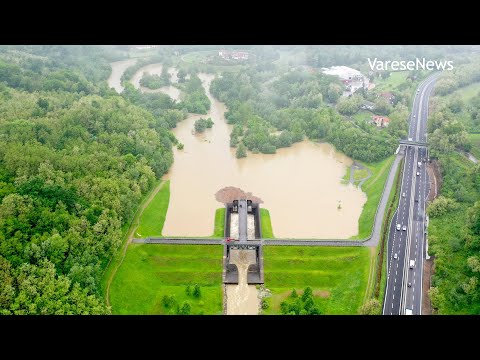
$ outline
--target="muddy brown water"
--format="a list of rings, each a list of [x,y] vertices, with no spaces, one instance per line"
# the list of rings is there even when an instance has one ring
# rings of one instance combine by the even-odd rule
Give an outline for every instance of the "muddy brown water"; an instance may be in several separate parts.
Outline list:
[[[276,154],[248,154],[248,158],[236,159],[235,150],[229,147],[229,136],[232,126],[227,124],[224,119],[225,105],[212,97],[208,90],[214,76],[209,74],[199,74],[212,105],[208,115],[192,115],[177,125],[173,131],[178,139],[185,145],[184,150],[174,149],[175,161],[165,179],[170,179],[170,201],[163,230],[164,236],[208,236],[212,234],[215,210],[223,205],[215,200],[215,192],[227,186],[235,186],[259,196],[264,202],[262,206],[270,210],[275,237],[312,238],[345,238],[358,234],[358,220],[367,196],[355,186],[341,184],[341,179],[353,161],[346,156],[336,152],[330,144],[305,141],[295,144],[289,148],[278,149]],[[109,84],[118,89],[121,70],[129,66],[134,59],[112,63],[112,75],[109,80]],[[193,134],[193,123],[201,117],[211,117],[215,124],[203,134]],[[138,88],[141,77],[144,71],[161,74],[161,64],[152,64],[142,68],[133,76],[132,83]],[[179,93],[169,95],[178,100]],[[174,73],[174,69],[168,70]]]
[[[251,250],[231,250],[230,262],[237,265],[239,276],[238,285],[226,285],[227,303],[227,315],[257,315],[259,310],[260,300],[258,297],[258,292],[255,285],[248,285],[247,280],[247,276],[248,266],[253,263],[255,263],[255,251]]]
[[[127,59],[129,60],[124,60],[111,63],[112,71],[110,76],[108,80],[108,84],[110,88],[114,88],[118,93],[121,93],[124,89],[120,82],[120,80],[121,76],[128,67],[133,65],[136,63],[137,59]]]
[[[353,161],[343,154],[337,153],[331,145],[326,143],[319,144],[308,141],[297,143],[289,148],[279,149],[276,154],[248,154],[248,158],[236,159],[235,150],[229,147],[229,136],[232,126],[226,123],[223,115],[226,110],[225,105],[215,99],[206,91],[212,105],[209,115],[193,115],[180,123],[173,131],[178,139],[185,145],[184,150],[174,149],[175,160],[169,172],[164,178],[170,180],[170,202],[163,230],[163,236],[208,236],[212,234],[215,210],[223,205],[215,200],[215,193],[226,186],[234,186],[253,193],[265,202],[261,205],[270,210],[272,224],[275,237],[312,238],[345,238],[358,234],[358,220],[367,196],[355,186],[341,184],[341,179]],[[194,121],[202,117],[211,117],[215,124],[200,135],[192,134]],[[214,75],[209,74],[199,74],[204,86],[208,89]]]
[[[162,64],[150,64],[143,67],[138,70],[132,77],[131,82],[136,88],[141,88],[142,92],[153,93],[161,92],[170,96],[173,100],[177,101],[180,99],[181,91],[177,88],[171,85],[162,87],[154,90],[143,87],[140,86],[140,81],[146,71],[147,72],[153,75],[161,75],[162,69],[163,68]],[[167,71],[171,76],[171,82],[178,82],[177,74],[177,70],[170,67]]]

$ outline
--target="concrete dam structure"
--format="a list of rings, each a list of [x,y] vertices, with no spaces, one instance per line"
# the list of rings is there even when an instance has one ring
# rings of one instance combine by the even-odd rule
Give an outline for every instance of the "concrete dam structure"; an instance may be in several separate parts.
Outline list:
[[[232,262],[232,251],[241,250],[247,250],[252,255],[248,258],[255,259],[248,265],[247,276],[247,284],[264,284],[263,254],[261,237],[260,212],[259,204],[245,199],[240,199],[226,204],[225,221],[225,240],[223,259],[223,284],[239,284],[239,273],[237,265]]]

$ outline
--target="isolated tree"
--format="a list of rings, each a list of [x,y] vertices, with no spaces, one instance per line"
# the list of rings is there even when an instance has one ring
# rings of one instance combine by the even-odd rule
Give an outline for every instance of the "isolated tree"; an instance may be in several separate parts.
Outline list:
[[[173,308],[177,303],[177,302],[174,295],[164,295],[162,299],[162,305],[166,308]]]
[[[195,284],[193,292],[193,296],[196,298],[200,298],[201,296],[201,290],[199,285],[197,284]]]
[[[242,158],[247,156],[246,149],[245,145],[242,143],[240,143],[236,151],[236,157],[238,158]]]
[[[191,306],[189,302],[183,302],[181,307],[179,309],[178,314],[181,315],[190,315],[191,311]]]
[[[262,299],[261,302],[261,308],[264,309],[264,310],[269,308],[269,306],[268,302],[264,299]]]
[[[185,292],[186,290],[186,295],[189,296],[191,295],[191,289],[190,285],[187,285],[186,289]]]

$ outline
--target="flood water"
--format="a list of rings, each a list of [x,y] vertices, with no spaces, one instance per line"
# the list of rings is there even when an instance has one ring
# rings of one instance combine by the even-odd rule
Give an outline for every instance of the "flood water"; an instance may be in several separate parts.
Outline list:
[[[196,135],[192,134],[194,121],[203,115],[193,115],[180,123],[173,131],[177,137],[186,147],[180,151],[174,148],[175,161],[165,179],[171,179],[171,193],[169,206],[163,232],[163,236],[208,236],[212,234],[215,210],[223,205],[215,200],[215,192],[227,186],[234,186],[261,198],[265,202],[261,205],[270,210],[273,229],[276,237],[310,238],[345,238],[358,234],[358,219],[366,199],[365,194],[352,185],[341,185],[341,179],[352,162],[350,158],[335,152],[332,146],[326,143],[320,144],[307,141],[295,144],[289,148],[278,149],[276,154],[248,154],[248,158],[236,159],[235,150],[229,147],[229,135],[233,126],[226,124],[223,114],[226,110],[225,105],[214,99],[207,90],[212,107],[208,115],[202,117],[211,117],[215,124],[212,129],[207,129],[204,134]],[[112,74],[109,79],[109,85],[120,91],[120,76],[127,67],[134,63],[135,59],[112,63]],[[161,74],[161,64],[152,64],[142,68],[133,77],[132,82],[138,88],[141,77],[144,71]],[[170,85],[169,90],[162,87],[173,99],[178,99],[180,94],[179,90]],[[206,89],[208,89],[214,75],[199,74]],[[171,79],[176,81],[176,73],[174,69],[168,70],[175,75]],[[143,91],[152,91],[143,87]]]
[[[163,236],[210,236],[213,231],[215,209],[224,206],[215,200],[215,192],[227,186],[234,186],[261,198],[264,202],[261,206],[270,210],[273,229],[275,237],[310,238],[346,238],[358,234],[358,220],[367,196],[351,184],[345,185],[341,184],[341,179],[353,161],[346,156],[335,152],[331,145],[324,143],[320,144],[307,141],[295,144],[289,148],[278,149],[276,154],[248,154],[248,158],[236,159],[235,150],[229,147],[229,135],[233,126],[226,124],[223,114],[226,110],[225,105],[216,100],[206,91],[212,105],[209,115],[193,115],[180,123],[173,131],[178,139],[185,145],[184,150],[174,149],[175,160],[169,172],[164,178],[170,180],[170,200],[163,231]],[[212,128],[199,135],[192,134],[194,121],[201,117],[211,117],[214,123]],[[204,86],[208,89],[214,75],[209,74],[199,74]]]
[[[131,80],[132,84],[137,88],[141,88],[142,92],[153,93],[161,92],[170,96],[174,101],[179,101],[181,92],[179,89],[171,85],[162,87],[158,89],[153,90],[145,87],[140,87],[140,81],[143,76],[144,72],[148,72],[152,75],[161,75],[162,69],[163,68],[162,64],[150,64],[143,67],[136,72],[133,76]],[[171,75],[170,79],[172,83],[178,83],[177,72],[174,68],[170,68],[166,71]]]
[[[118,93],[120,93],[124,90],[123,86],[121,86],[120,80],[121,76],[127,68],[133,65],[137,62],[137,59],[127,59],[129,60],[125,60],[114,62],[110,64],[112,68],[112,72],[108,80],[108,84],[110,88],[114,88]]]
[[[260,300],[258,297],[258,292],[255,285],[248,285],[247,278],[248,266],[255,263],[255,251],[249,250],[231,250],[230,262],[237,265],[239,276],[238,285],[226,284],[227,304],[227,315],[257,315],[259,310]]]

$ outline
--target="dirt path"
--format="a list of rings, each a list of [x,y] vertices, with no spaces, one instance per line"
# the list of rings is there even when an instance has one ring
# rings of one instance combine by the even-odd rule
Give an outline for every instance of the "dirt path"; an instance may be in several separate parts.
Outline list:
[[[352,185],[356,182],[358,182],[357,187],[361,188],[365,181],[369,179],[372,175],[372,174],[371,170],[366,167],[362,164],[355,161],[354,162],[350,168],[350,177],[349,181]],[[355,170],[363,170],[363,169],[367,170],[368,174],[367,176],[361,179],[354,180],[354,174]]]
[[[432,315],[432,310],[430,298],[428,292],[431,286],[431,277],[434,272],[434,258],[432,257],[428,260],[424,260],[424,270],[423,268],[424,273],[423,290],[422,288],[423,293],[422,310],[422,315]]]
[[[438,166],[438,162],[436,161],[432,161],[432,162],[427,164],[427,171],[430,184],[429,185],[430,190],[427,198],[427,202],[429,203],[435,199],[438,195],[442,182],[441,175]]]
[[[373,291],[374,282],[375,276],[374,277],[375,273],[376,265],[375,267],[377,255],[376,251],[376,247],[370,247],[370,267],[366,290],[364,296],[363,303],[361,304],[365,304],[366,302],[370,297]]]
[[[456,151],[465,157],[470,161],[475,164],[476,164],[480,161],[474,157],[471,153],[459,150]]]
[[[121,259],[118,264],[114,269],[111,274],[108,280],[106,288],[106,300],[107,306],[111,306],[109,297],[110,293],[109,292],[111,283],[117,272],[119,268],[122,264],[125,257],[128,246],[133,240],[133,236],[139,224],[139,220],[145,209],[160,190],[166,182],[162,181],[152,192],[146,201],[138,208],[130,226],[129,231],[127,235],[127,239],[124,243],[122,251],[122,255]]]

